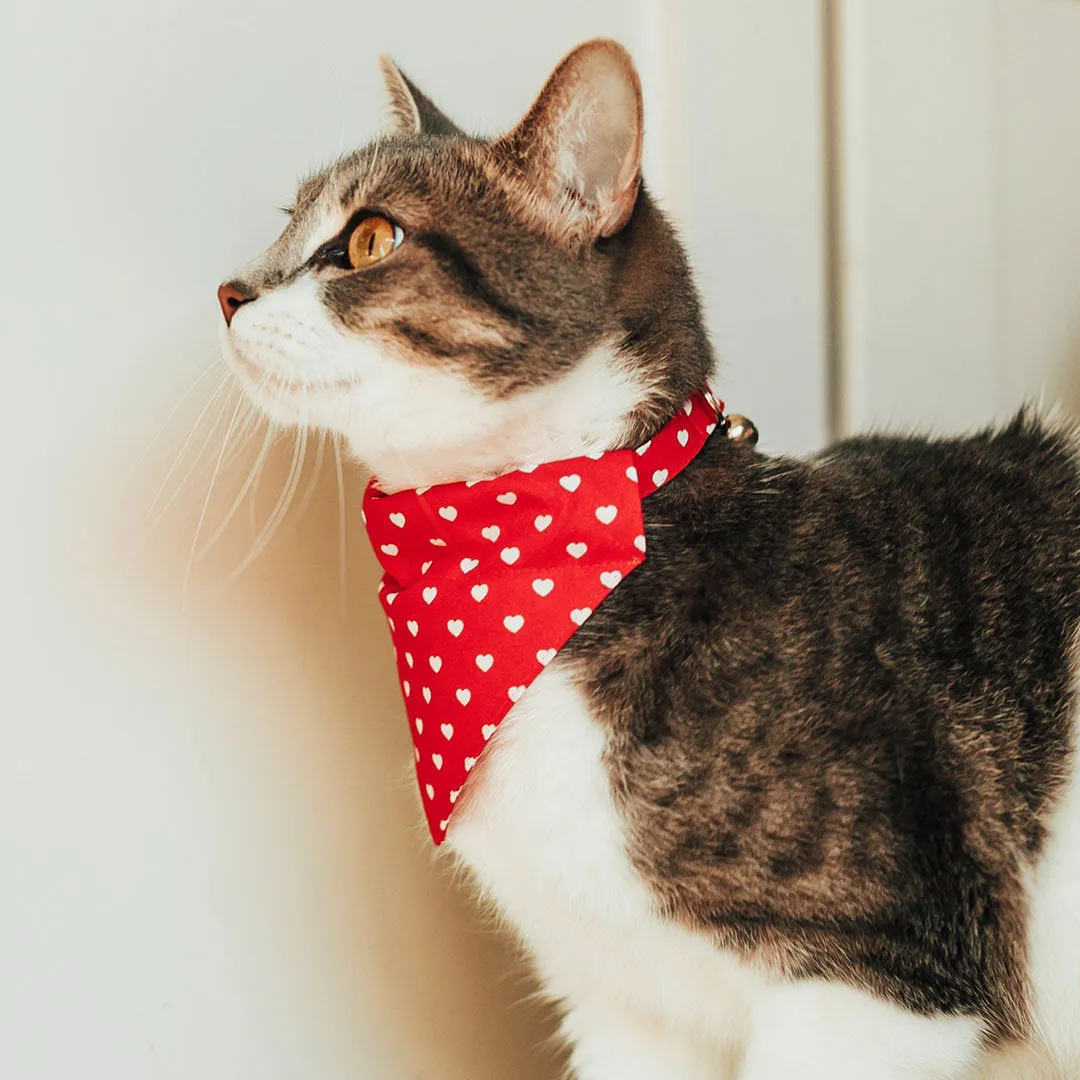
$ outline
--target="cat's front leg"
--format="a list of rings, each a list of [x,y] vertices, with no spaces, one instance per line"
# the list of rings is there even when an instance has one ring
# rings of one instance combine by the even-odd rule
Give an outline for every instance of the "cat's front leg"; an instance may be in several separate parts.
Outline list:
[[[756,1006],[739,1080],[914,1080],[966,1080],[974,1075],[980,1053],[981,1033],[979,1023],[968,1017],[930,1017],[917,1015],[853,989],[833,984],[807,982],[773,987]]]
[[[691,1037],[678,1034],[655,1022],[612,1008],[601,1009],[573,1007],[563,1022],[563,1033],[572,1048],[571,1069],[574,1080],[728,1080],[729,1074],[719,1056]]]

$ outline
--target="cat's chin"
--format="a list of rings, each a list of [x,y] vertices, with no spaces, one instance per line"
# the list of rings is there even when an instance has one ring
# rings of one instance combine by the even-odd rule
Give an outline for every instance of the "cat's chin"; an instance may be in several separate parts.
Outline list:
[[[236,376],[245,394],[268,418],[279,424],[332,430],[347,434],[348,400],[357,387],[353,381],[304,382],[264,371],[235,355],[229,366]]]

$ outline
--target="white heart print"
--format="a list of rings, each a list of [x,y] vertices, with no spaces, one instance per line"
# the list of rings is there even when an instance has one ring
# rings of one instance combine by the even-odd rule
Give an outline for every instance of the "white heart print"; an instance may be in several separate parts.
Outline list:
[[[448,723],[443,723],[440,727],[441,732],[446,740],[448,741],[452,740],[454,733],[454,728],[452,724]]]
[[[429,656],[429,664],[433,671],[437,673],[442,669],[442,657],[435,655]]]
[[[573,609],[570,613],[570,618],[576,625],[581,626],[588,618],[592,612],[591,608],[585,607]]]
[[[525,621],[524,616],[519,614],[504,616],[503,623],[506,629],[513,633],[519,632],[524,625]]]
[[[471,691],[466,688],[460,688],[455,691],[455,695],[457,699],[462,706],[468,705],[471,699]]]
[[[677,434],[677,440],[682,447],[686,447],[689,440],[689,432],[685,429],[680,429]]]
[[[583,542],[574,542],[567,545],[566,550],[573,558],[580,559],[588,550],[587,544]]]
[[[480,654],[475,657],[476,666],[482,671],[487,672],[491,670],[494,662],[494,658],[492,654]]]
[[[487,724],[482,726],[482,735],[485,741],[488,741],[494,733],[496,729],[496,725],[492,724]]]
[[[422,594],[424,602],[430,605],[435,599],[437,595],[437,588],[433,586],[428,586],[423,589]]]
[[[514,564],[520,556],[520,550],[516,547],[505,547],[500,552],[500,558],[509,565]]]
[[[560,477],[559,484],[567,491],[572,493],[576,491],[580,485],[581,479],[579,475],[575,474],[571,474]]]
[[[404,514],[399,512],[393,512],[389,514],[389,521],[399,528],[403,528],[406,523],[406,518]]]
[[[595,514],[598,520],[605,525],[610,524],[615,520],[618,512],[617,507],[613,505],[598,506],[595,510]]]
[[[496,496],[496,500],[500,503],[506,505],[513,505],[517,499],[516,493],[512,492],[506,492]]]
[[[470,590],[471,595],[474,600],[478,602],[482,602],[488,594],[489,588],[487,584],[479,584],[473,586]]]
[[[394,544],[380,544],[380,550],[385,554],[389,556],[396,556],[399,552],[399,548]]]
[[[448,521],[455,521],[458,515],[457,507],[451,506],[445,506],[439,508],[438,512],[439,516]]]
[[[511,701],[515,703],[520,700],[524,693],[526,688],[524,685],[516,685],[509,688],[507,692]]]
[[[422,718],[417,717],[414,721],[416,729],[419,735],[423,733],[424,725]]]
[[[669,474],[667,469],[658,469],[652,473],[652,480],[655,485],[662,486],[667,479]]]
[[[555,657],[557,649],[552,648],[547,649],[542,649],[537,651],[536,656],[537,660],[543,665],[546,666]]]
[[[635,537],[634,542],[635,547],[640,551],[644,553],[646,550],[646,540],[645,536],[640,534]]]
[[[432,753],[431,758],[436,769],[441,770],[443,765],[443,758],[441,754],[436,753]]]
[[[622,580],[622,575],[620,571],[616,570],[602,572],[600,575],[600,580],[603,585],[610,589],[615,587]]]
[[[419,630],[419,625],[417,621],[413,620],[407,620],[407,627],[412,636],[417,637]]]
[[[425,785],[425,791],[429,800],[434,798],[435,791],[433,786],[430,783]]]
[[[430,688],[425,685],[422,689],[422,695],[426,703],[430,703],[432,698],[432,693]]]
[[[553,519],[552,515],[537,515],[534,520],[534,525],[537,531],[544,532],[552,523]]]
[[[481,529],[481,535],[486,539],[492,542],[497,542],[501,532],[499,525],[490,525]]]
[[[551,593],[554,588],[554,580],[547,578],[542,579],[537,579],[533,580],[532,585],[533,590],[541,597],[545,597]]]
[[[459,565],[463,573],[468,573],[475,569],[479,564],[479,560],[471,558],[463,558]]]
[[[464,629],[464,622],[459,619],[452,619],[447,622],[447,630],[455,637],[459,637]]]
[[[473,757],[466,757],[463,764],[466,772],[469,772],[475,766],[477,758]]]

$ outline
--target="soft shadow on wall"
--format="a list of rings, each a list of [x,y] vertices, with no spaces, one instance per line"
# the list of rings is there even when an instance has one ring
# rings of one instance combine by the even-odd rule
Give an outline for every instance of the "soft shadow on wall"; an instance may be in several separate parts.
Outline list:
[[[385,620],[376,598],[378,572],[358,513],[366,477],[346,460],[339,474],[332,443],[309,440],[301,473],[294,473],[297,435],[277,435],[262,463],[258,480],[237,503],[264,443],[264,423],[253,425],[239,453],[230,451],[206,499],[235,398],[211,406],[156,502],[147,537],[134,557],[115,568],[127,583],[128,617],[141,635],[149,618],[165,625],[180,644],[174,663],[212,699],[216,727],[202,725],[195,752],[217,759],[209,789],[179,793],[209,805],[225,875],[220,916],[241,939],[240,962],[252,962],[251,981],[272,980],[266,1018],[271,1024],[279,1011],[312,1025],[308,1038],[329,1040],[333,1062],[324,1071],[298,1060],[302,1074],[375,1076],[369,1044],[375,1040],[388,1077],[546,1080],[562,1073],[553,1012],[536,997],[537,988],[509,938],[476,904],[467,881],[455,880],[450,863],[434,857],[415,794],[409,739]],[[126,495],[113,518],[132,527],[115,550],[130,551],[130,540],[200,402],[194,402],[158,441],[139,499]],[[291,479],[295,482],[291,507],[257,558],[237,577]],[[198,556],[232,511],[231,519],[209,551]]]

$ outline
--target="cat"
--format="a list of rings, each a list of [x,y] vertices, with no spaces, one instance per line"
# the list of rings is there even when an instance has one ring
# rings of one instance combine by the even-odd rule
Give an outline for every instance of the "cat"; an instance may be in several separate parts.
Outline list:
[[[580,1080],[781,1080],[964,1080],[1002,1054],[1042,1057],[1051,1077],[1080,1077],[1080,781],[1077,774],[1076,644],[1080,622],[1080,475],[1074,438],[1023,412],[1011,424],[964,439],[854,437],[805,460],[771,458],[716,431],[689,465],[643,502],[647,558],[615,587],[504,717],[448,826],[447,845],[522,937],[549,994],[562,1004],[572,1072]],[[516,128],[493,140],[463,133],[385,57],[393,130],[303,181],[280,239],[220,290],[225,355],[253,401],[277,421],[340,432],[386,493],[503,476],[514,469],[643,445],[714,377],[715,360],[681,243],[641,180],[643,114],[640,82],[629,54],[615,42],[595,39],[566,55]]]

